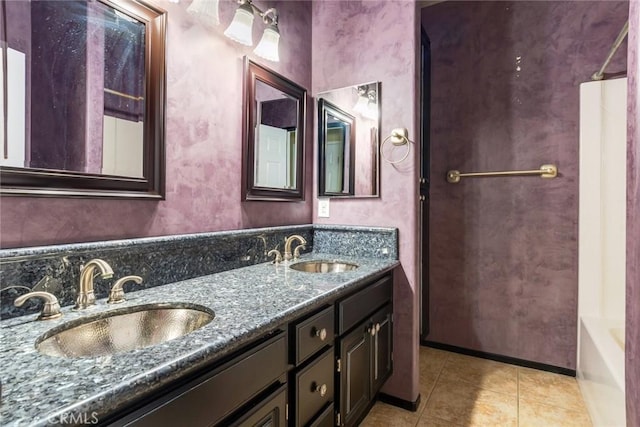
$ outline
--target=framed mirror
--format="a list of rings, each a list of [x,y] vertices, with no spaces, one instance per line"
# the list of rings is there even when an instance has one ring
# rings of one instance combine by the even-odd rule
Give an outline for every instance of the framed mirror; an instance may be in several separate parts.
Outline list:
[[[318,94],[318,196],[323,197],[379,197],[379,155],[380,133],[380,82],[370,82],[333,90]]]
[[[245,57],[244,67],[243,154],[243,200],[263,200],[298,201],[304,199],[304,159],[306,90],[288,79],[252,61]]]
[[[142,198],[162,199],[164,195],[165,71],[166,12],[137,0],[109,0],[62,2],[34,0],[27,2],[2,2],[0,13],[0,36],[2,40],[0,106],[2,145],[0,159],[0,191],[2,195]]]

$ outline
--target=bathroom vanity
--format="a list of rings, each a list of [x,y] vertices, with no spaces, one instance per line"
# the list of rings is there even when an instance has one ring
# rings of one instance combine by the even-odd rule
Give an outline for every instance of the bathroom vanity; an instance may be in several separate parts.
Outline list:
[[[37,322],[35,313],[2,321],[2,413],[3,425],[54,425],[64,421],[76,424],[94,420],[101,425],[175,425],[312,426],[356,425],[366,414],[380,388],[392,372],[393,270],[397,265],[397,237],[393,229],[390,240],[370,232],[365,244],[372,252],[364,253],[352,247],[354,236],[361,240],[368,235],[337,227],[298,226],[288,228],[282,232],[305,234],[313,250],[288,264],[275,265],[258,256],[253,264],[135,291],[137,284],[126,288],[126,301],[115,308],[107,303],[98,285],[97,303],[85,310],[75,310],[63,303],[61,319]],[[42,354],[34,347],[38,338],[59,325],[107,312],[139,306],[168,303],[202,307],[216,314],[212,321],[189,334],[152,346],[99,357],[56,357]],[[326,273],[310,273],[289,268],[297,262],[337,260],[358,266],[354,270]],[[10,252],[3,251],[3,271],[9,271]],[[240,232],[240,239],[254,240],[255,230]],[[269,241],[275,228],[257,230]],[[119,266],[112,261],[113,270],[118,277]],[[219,233],[229,242],[231,233]],[[375,256],[375,251],[385,253],[389,256]],[[244,263],[245,255],[239,254],[239,261]]]
[[[391,373],[392,365],[391,324],[392,276],[388,274],[372,282],[368,280],[362,289],[307,315],[292,320],[248,344],[236,353],[209,366],[187,378],[181,378],[135,405],[111,416],[114,421],[109,425],[152,426],[168,425],[208,426],[218,424],[251,426],[274,425],[317,426],[356,425],[366,413],[376,393]]]

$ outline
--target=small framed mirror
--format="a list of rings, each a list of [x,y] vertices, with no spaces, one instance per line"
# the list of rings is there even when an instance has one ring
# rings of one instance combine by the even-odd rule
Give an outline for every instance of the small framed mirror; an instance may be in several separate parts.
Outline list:
[[[306,90],[290,80],[252,61],[245,57],[244,71],[245,79],[244,85],[243,168],[243,200],[299,201],[304,199],[304,159]]]
[[[1,120],[0,191],[1,195],[140,198],[164,199],[165,79],[166,12],[139,0],[98,0],[66,2],[49,1],[3,2],[0,11],[1,65],[0,112]],[[14,20],[13,25],[7,26],[8,19]]]
[[[379,154],[380,132],[380,82],[370,82],[333,90],[318,94],[318,151],[319,155],[318,166],[318,196],[323,197],[358,197],[379,197]]]

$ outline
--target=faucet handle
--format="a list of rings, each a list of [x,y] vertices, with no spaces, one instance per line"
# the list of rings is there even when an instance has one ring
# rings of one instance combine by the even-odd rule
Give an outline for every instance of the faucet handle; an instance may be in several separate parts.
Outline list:
[[[270,250],[267,255],[268,256],[276,255],[275,256],[273,263],[277,265],[278,264],[281,262],[282,262],[282,256],[279,250],[275,249]]]
[[[125,276],[117,280],[114,284],[111,290],[108,298],[107,303],[112,304],[121,303],[125,301],[124,294],[123,285],[127,282],[132,281],[137,284],[141,284],[143,279],[139,276],[133,275]]]
[[[305,244],[301,244],[301,245],[296,246],[294,250],[293,255],[294,260],[299,258],[300,256],[300,251],[302,250],[306,250],[306,246]]]
[[[28,299],[37,298],[44,300],[44,306],[37,320],[48,320],[57,318],[62,316],[57,298],[52,293],[41,291],[34,291],[23,295],[15,299],[14,304],[17,307],[21,307]]]

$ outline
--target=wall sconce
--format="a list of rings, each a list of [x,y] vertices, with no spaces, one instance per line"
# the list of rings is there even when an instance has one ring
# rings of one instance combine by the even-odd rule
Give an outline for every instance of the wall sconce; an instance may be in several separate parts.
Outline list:
[[[188,8],[187,6],[187,12],[194,14],[200,15],[205,21],[208,25],[215,26],[219,25],[219,7],[218,9],[219,0],[194,0]],[[177,3],[180,0],[169,0]]]
[[[358,98],[353,110],[365,118],[372,120],[378,120],[378,115],[377,94],[375,88],[369,85],[362,85],[356,87]]]
[[[228,37],[233,40],[244,45],[249,46],[253,45],[252,34],[252,28],[254,17],[254,13],[260,16],[266,25],[263,35],[254,52],[257,55],[270,61],[279,62],[279,57],[278,48],[280,35],[278,28],[278,15],[275,8],[270,8],[263,12],[249,0],[237,0],[239,4],[234,16],[233,20],[224,33]]]

